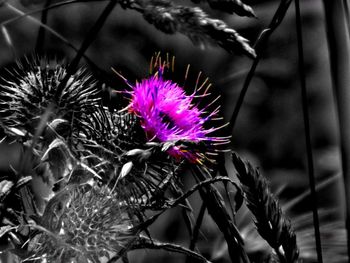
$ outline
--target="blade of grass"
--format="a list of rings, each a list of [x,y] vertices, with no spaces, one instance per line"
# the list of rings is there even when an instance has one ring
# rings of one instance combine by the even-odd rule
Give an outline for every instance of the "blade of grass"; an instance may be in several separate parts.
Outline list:
[[[301,95],[303,116],[304,126],[304,130],[306,147],[308,168],[309,181],[309,185],[311,193],[312,207],[313,218],[315,237],[317,257],[319,263],[323,263],[322,254],[322,250],[320,232],[320,226],[318,212],[318,201],[315,183],[314,169],[312,148],[311,141],[310,128],[310,124],[308,108],[307,92],[305,71],[304,62],[303,42],[302,33],[302,27],[301,20],[300,7],[299,0],[295,0],[296,24],[298,51],[299,74],[301,85]]]
[[[243,247],[243,240],[238,230],[234,224],[233,221],[225,207],[222,197],[216,188],[212,184],[207,186],[199,189],[200,195],[207,207],[209,215],[210,215],[220,230],[223,234],[227,244],[228,248],[229,255],[233,263],[234,262],[241,262],[241,259],[246,263],[250,262],[248,257]],[[206,173],[197,166],[193,166],[191,170],[195,178],[196,178],[200,181],[206,181],[207,177]]]
[[[186,226],[190,237],[191,235],[192,237],[193,225],[193,210],[189,201],[187,200],[189,199],[184,199],[181,204],[183,207],[181,208],[181,212]],[[174,185],[173,188],[174,193],[175,193],[177,198],[183,196],[184,193],[183,192],[178,186]]]
[[[189,248],[190,250],[194,250],[197,242],[200,230],[200,228],[202,224],[206,209],[206,206],[204,202],[203,202],[200,208],[199,214],[198,214],[196,222],[194,227],[192,236],[190,242]]]
[[[250,83],[254,76],[257,67],[260,60],[262,56],[262,52],[270,36],[278,27],[283,20],[292,0],[281,0],[278,8],[267,29],[263,30],[258,39],[255,45],[255,49],[257,55],[253,62],[251,67],[246,77],[238,98],[232,115],[230,121],[228,128],[229,131],[232,131],[235,125],[246,94],[249,87]]]
[[[345,8],[343,1],[331,1],[323,0],[325,15],[326,26],[331,74],[333,85],[333,89],[335,97],[336,103],[339,126],[341,158],[342,160],[342,168],[345,191],[345,202],[347,238],[348,254],[350,259],[350,136],[349,138],[350,130],[350,93],[349,89],[350,77],[350,39],[347,25]]]

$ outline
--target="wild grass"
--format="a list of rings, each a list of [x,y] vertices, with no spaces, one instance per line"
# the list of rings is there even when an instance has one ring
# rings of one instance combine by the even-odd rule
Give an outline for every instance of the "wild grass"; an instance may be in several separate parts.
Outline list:
[[[80,44],[73,43],[50,24],[50,13],[62,7],[82,3],[88,6],[92,1],[48,1],[14,3],[8,0],[1,3],[0,10],[5,9],[15,15],[0,23],[1,31],[16,64],[5,69],[0,83],[1,143],[19,145],[20,164],[16,167],[8,166],[12,171],[11,176],[3,176],[0,183],[0,237],[3,242],[3,259],[21,262],[132,262],[132,251],[149,249],[181,254],[186,262],[216,262],[217,250],[207,254],[198,247],[204,221],[211,220],[229,255],[218,259],[230,262],[272,262],[295,263],[316,254],[320,263],[324,251],[328,260],[337,250],[344,260],[344,228],[339,220],[336,226],[325,224],[321,234],[317,215],[316,188],[314,180],[312,151],[304,70],[300,7],[296,0],[302,96],[307,152],[314,217],[304,232],[292,227],[306,222],[304,213],[290,222],[277,196],[273,195],[267,180],[257,169],[234,153],[231,158],[237,174],[225,169],[225,152],[232,153],[231,135],[258,65],[263,58],[271,36],[283,22],[292,1],[281,0],[268,26],[258,35],[254,46],[227,23],[214,14],[238,15],[253,19],[256,15],[252,7],[239,0],[222,1],[212,0],[182,3],[166,0],[151,0],[101,1],[103,7]],[[219,47],[231,54],[242,55],[252,63],[227,124],[222,123],[221,98],[213,96],[211,84],[199,74],[190,85],[189,66],[185,72],[184,84],[173,79],[175,65],[174,58],[167,53],[154,53],[150,65],[150,74],[139,81],[127,79],[117,70],[113,70],[127,89],[109,87],[109,82],[101,77],[107,74],[87,55],[90,47],[104,29],[112,15],[131,11],[139,13],[147,24],[168,35],[183,34],[198,48]],[[186,228],[186,244],[159,239],[152,231],[159,219],[171,211],[178,211]],[[10,29],[12,24],[23,19],[38,25],[33,54],[19,59]],[[49,33],[75,52],[73,58],[66,63],[46,55],[45,41]],[[237,228],[237,214],[246,206],[253,216],[258,235],[251,241],[250,230]],[[322,246],[320,239],[335,240],[335,231],[341,238],[338,246],[328,243]],[[310,234],[311,224],[315,227],[316,245],[304,236]],[[112,106],[102,93],[108,85],[109,100],[113,95],[117,104]],[[191,179],[190,188],[184,187],[183,178],[186,172]],[[82,58],[91,68],[80,68]],[[254,258],[257,251],[263,252],[259,258]],[[321,217],[331,212],[321,210]],[[194,86],[189,94],[185,88]],[[200,203],[192,202],[195,195]]]

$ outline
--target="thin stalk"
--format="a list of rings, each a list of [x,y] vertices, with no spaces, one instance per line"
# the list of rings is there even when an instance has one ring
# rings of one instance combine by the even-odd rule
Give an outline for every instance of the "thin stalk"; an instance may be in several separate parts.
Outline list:
[[[255,45],[255,48],[257,55],[253,62],[251,67],[244,82],[243,86],[241,90],[235,106],[234,111],[232,115],[230,120],[230,124],[228,127],[229,130],[232,131],[234,127],[248,89],[251,81],[255,73],[258,64],[262,56],[262,52],[270,36],[273,32],[280,24],[283,20],[292,0],[281,0],[280,4],[278,8],[267,29],[262,32]]]
[[[191,239],[189,247],[190,250],[194,250],[195,248],[196,243],[198,239],[200,228],[202,224],[206,209],[206,206],[204,202],[203,202],[200,208],[200,209],[196,222]]]
[[[232,131],[235,126],[240,110],[243,104],[244,99],[248,90],[250,83],[255,73],[255,71],[259,62],[261,57],[259,52],[254,60],[252,65],[245,79],[243,86],[241,90],[234,109],[231,119],[230,118],[229,130]]]
[[[90,30],[87,36],[84,40],[81,46],[76,55],[72,61],[67,68],[66,74],[62,81],[60,83],[57,88],[56,95],[56,97],[60,97],[59,96],[65,87],[69,79],[74,73],[81,59],[84,55],[86,51],[92,43],[96,38],[97,35],[102,28],[108,17],[110,15],[117,3],[117,1],[115,0],[111,0],[107,5],[101,14],[96,22]]]
[[[45,38],[45,33],[46,31],[44,27],[42,26],[40,26],[38,33],[35,50],[36,50],[37,53],[41,54],[43,51],[44,44]],[[45,2],[44,9],[41,16],[41,22],[44,26],[45,25],[47,24],[48,14],[49,9],[48,8],[51,4],[52,0],[46,0]]]
[[[194,259],[195,259],[197,263],[198,261],[206,263],[211,263],[207,259],[200,254],[197,253],[179,245],[170,243],[163,243],[156,240],[147,238],[148,237],[141,236],[133,245],[130,250],[139,249],[146,249],[144,248],[151,249],[161,249],[166,251],[180,253],[193,258]]]
[[[349,88],[350,78],[350,38],[346,18],[346,14],[344,5],[344,1],[333,1],[323,0],[326,22],[326,27],[332,80],[334,93],[336,101],[337,112],[339,124],[340,145],[342,164],[342,168],[344,183],[345,193],[347,241],[348,251],[348,255],[350,255],[350,135],[350,92]]]
[[[299,0],[295,0],[296,23],[297,39],[298,49],[298,53],[299,73],[301,85],[301,95],[303,116],[304,126],[304,130],[307,156],[309,183],[311,195],[312,205],[313,219],[315,236],[317,256],[318,262],[321,263],[323,262],[322,255],[322,251],[320,233],[319,219],[318,212],[318,201],[315,183],[312,147],[311,143],[310,126],[307,95],[306,79],[304,63],[303,40],[302,33],[302,29],[300,9]]]

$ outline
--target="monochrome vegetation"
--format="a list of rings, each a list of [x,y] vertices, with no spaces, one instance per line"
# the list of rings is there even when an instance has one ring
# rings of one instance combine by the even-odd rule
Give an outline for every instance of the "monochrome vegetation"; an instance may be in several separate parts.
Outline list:
[[[302,90],[303,120],[306,143],[305,156],[310,178],[310,189],[286,200],[279,200],[279,196],[285,186],[272,187],[262,171],[235,148],[232,143],[236,138],[232,135],[249,87],[271,37],[281,24],[294,2],[290,0],[278,0],[269,24],[250,41],[215,14],[258,19],[252,5],[239,0],[174,1],[166,0],[121,0],[101,1],[104,7],[90,26],[80,45],[71,42],[52,27],[48,20],[51,12],[82,2],[87,5],[94,1],[81,1],[23,0],[17,3],[7,0],[0,2],[0,9],[10,10],[13,15],[0,21],[2,36],[13,59],[11,64],[4,66],[0,73],[0,115],[1,143],[17,149],[18,165],[7,165],[11,173],[0,176],[1,261],[22,262],[133,262],[136,251],[147,250],[166,251],[183,262],[279,262],[284,263],[307,262],[326,262],[346,262],[347,256],[345,224],[337,218],[331,223],[325,223],[333,209],[318,209],[317,191],[337,178],[333,175],[321,182],[315,181],[306,90]],[[175,53],[154,49],[149,59],[149,67],[142,70],[147,73],[132,80],[118,68],[112,66],[109,73],[99,67],[99,63],[88,56],[87,51],[117,7],[119,12],[133,11],[143,17],[143,23],[151,25],[166,37],[180,34],[188,38],[197,49],[220,48],[235,56],[240,56],[252,63],[245,73],[245,78],[228,119],[224,117],[220,93],[205,72],[196,72],[188,65],[178,65]],[[23,56],[18,56],[10,28],[11,24],[23,19],[37,25],[35,47]],[[186,234],[186,243],[158,239],[153,227],[160,229],[165,226],[157,222],[170,211],[180,215]],[[73,56],[58,58],[45,50],[45,41],[50,33],[73,52]],[[209,238],[205,241],[211,248],[221,242],[220,247],[211,251],[203,249],[201,226],[208,223],[209,219],[221,241],[215,242]],[[306,196],[314,202],[309,213],[291,217],[290,209]],[[298,34],[299,63],[302,88],[306,88],[304,71],[302,36]],[[301,34],[300,2],[295,0],[297,29]],[[104,77],[109,74],[113,76],[116,84]],[[224,250],[223,255],[215,256],[219,250]],[[194,195],[201,202],[193,202]],[[324,225],[320,234],[320,222]]]

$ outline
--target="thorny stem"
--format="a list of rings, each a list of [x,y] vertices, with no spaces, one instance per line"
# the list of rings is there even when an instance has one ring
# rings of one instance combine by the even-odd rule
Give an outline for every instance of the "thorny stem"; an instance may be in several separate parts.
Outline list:
[[[233,113],[231,117],[229,126],[228,127],[229,130],[232,131],[235,125],[246,94],[258,64],[262,56],[262,51],[266,44],[270,36],[273,32],[281,23],[289,7],[291,0],[281,0],[280,4],[268,28],[263,31],[257,41],[255,45],[257,56],[256,56],[245,80],[239,96],[236,103]]]
[[[301,86],[301,91],[303,115],[305,133],[305,137],[307,156],[308,168],[309,180],[309,184],[311,193],[313,217],[315,237],[316,244],[317,258],[319,263],[323,263],[322,255],[322,251],[320,233],[320,229],[318,211],[318,201],[315,183],[315,179],[314,170],[312,149],[311,140],[308,107],[307,95],[306,80],[304,64],[303,40],[302,35],[302,29],[300,9],[299,0],[295,0],[296,24],[297,35],[299,64],[299,71]]]

